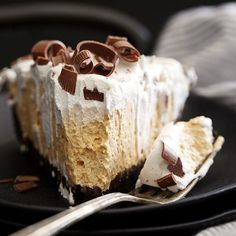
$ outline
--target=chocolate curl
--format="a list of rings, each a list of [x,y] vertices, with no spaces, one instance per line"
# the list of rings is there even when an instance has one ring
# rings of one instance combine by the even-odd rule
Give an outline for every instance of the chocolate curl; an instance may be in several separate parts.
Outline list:
[[[112,36],[108,36],[106,43],[107,44],[113,47],[120,57],[124,60],[128,62],[135,62],[139,60],[140,54],[138,50],[130,43],[128,41],[126,37]]]
[[[85,100],[94,100],[102,102],[104,101],[104,94],[99,92],[96,87],[95,89],[94,87],[93,91],[91,90],[86,89],[88,88],[84,88],[83,91]]]
[[[58,79],[59,83],[63,89],[73,95],[75,94],[75,91],[77,79],[77,73],[73,71],[73,67],[68,65],[67,65],[62,68],[61,74],[60,74]]]
[[[78,68],[78,64],[81,60],[78,55],[79,54],[83,51],[89,51],[95,57],[90,57],[90,61],[92,61],[93,65],[96,64],[95,65],[92,69],[90,68],[91,64],[89,63],[88,62],[89,68],[89,69],[85,70],[87,74],[88,73],[94,73],[101,74],[107,76],[109,76],[114,71],[115,67],[118,57],[117,53],[111,48],[107,45],[99,42],[93,41],[82,41],[77,45],[76,49],[72,58],[72,62],[79,73],[81,72],[81,68]],[[98,61],[97,65],[94,61],[94,59]]]
[[[161,178],[156,180],[158,185],[159,185],[160,188],[165,188],[176,185],[176,182],[172,173],[169,174]]]
[[[163,142],[162,141],[163,146],[162,153],[162,158],[167,161],[169,165],[168,166],[168,170],[172,173],[176,175],[176,176],[183,177],[185,174],[183,170],[182,162],[181,160],[170,147]]]
[[[70,52],[72,52],[72,50],[69,46],[68,48],[62,49],[60,49],[56,56],[51,58],[52,63],[53,65],[54,66],[58,65],[60,63],[71,64],[71,59]]]
[[[78,73],[85,74],[91,73],[93,69],[94,65],[92,58],[92,56],[89,50],[82,50],[75,56],[74,61],[74,65]]]
[[[66,47],[61,41],[55,40],[44,40],[37,42],[33,47],[31,51],[32,55],[33,55],[33,59],[36,60],[39,56],[51,59],[52,57],[56,56],[58,52],[62,49],[65,49]]]
[[[113,69],[114,65],[111,63],[106,61],[101,57],[96,57],[96,58],[98,62],[95,66],[93,70],[94,73],[104,75],[102,76],[107,76],[109,75],[111,70]]]

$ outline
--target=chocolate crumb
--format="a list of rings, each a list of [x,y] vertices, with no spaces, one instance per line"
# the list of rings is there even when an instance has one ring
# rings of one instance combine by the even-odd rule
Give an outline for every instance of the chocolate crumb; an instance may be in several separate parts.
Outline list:
[[[38,184],[32,181],[28,182],[25,182],[13,184],[15,185],[13,186],[15,191],[21,193],[19,192],[24,192],[35,188],[38,187]]]

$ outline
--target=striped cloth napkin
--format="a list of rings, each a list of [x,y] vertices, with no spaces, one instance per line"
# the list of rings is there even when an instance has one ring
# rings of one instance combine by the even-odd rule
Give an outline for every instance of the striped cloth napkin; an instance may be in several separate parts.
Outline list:
[[[173,57],[185,64],[195,68],[199,78],[195,91],[197,93],[204,96],[218,98],[223,102],[227,104],[234,103],[236,106],[236,3],[229,3],[214,7],[199,7],[181,12],[171,17],[156,44],[155,51],[158,56]]]
[[[215,7],[199,7],[181,12],[173,16],[168,22],[156,44],[155,52],[158,56],[171,57],[175,58],[185,64],[195,68],[199,78],[197,85],[194,92],[202,96],[211,97],[219,101],[236,109],[236,3],[229,3]],[[207,229],[197,234],[197,236],[207,236],[236,235],[236,221]]]

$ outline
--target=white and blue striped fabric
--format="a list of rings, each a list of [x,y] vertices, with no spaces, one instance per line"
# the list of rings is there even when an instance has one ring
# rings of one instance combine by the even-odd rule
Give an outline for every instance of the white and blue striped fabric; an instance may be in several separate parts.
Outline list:
[[[184,64],[195,67],[199,79],[195,91],[196,92],[204,96],[220,98],[222,100],[227,103],[234,103],[236,106],[236,3],[227,3],[227,4],[211,7],[200,7],[183,11],[170,18],[155,46],[155,55],[167,57],[172,57],[180,61]]]
[[[236,222],[234,221],[235,222],[226,223],[215,227],[211,227],[200,232],[195,236],[235,236],[236,234]]]

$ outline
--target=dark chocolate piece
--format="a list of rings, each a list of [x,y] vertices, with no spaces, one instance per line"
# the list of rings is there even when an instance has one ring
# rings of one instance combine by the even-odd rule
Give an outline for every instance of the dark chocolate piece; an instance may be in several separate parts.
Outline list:
[[[20,175],[16,177],[15,182],[15,183],[30,182],[39,182],[40,180],[38,176],[26,176]]]
[[[61,41],[57,40],[42,40],[38,42],[32,47],[31,53],[32,52],[33,59],[36,60],[38,56],[39,56],[51,59],[52,57],[56,56],[58,52],[62,49],[65,49],[66,47]]]
[[[14,179],[10,178],[6,178],[8,179],[2,179],[0,180],[0,184],[11,183],[15,182],[14,181]]]
[[[172,173],[180,177],[183,177],[185,174],[183,170],[182,162],[181,160],[169,146],[163,142],[162,141],[163,145],[162,154],[162,158],[166,160],[167,161],[169,165],[168,166],[168,170]]]
[[[165,188],[176,185],[176,182],[172,173],[169,174],[159,179],[157,179],[157,184],[158,184],[160,188]]]
[[[169,163],[167,164],[174,165],[178,162],[177,161],[178,158],[175,153],[168,145],[163,142],[162,141],[163,145],[162,154],[162,158],[166,160]]]
[[[92,90],[89,90],[85,88],[83,90],[85,100],[94,100],[102,102],[104,101],[104,93],[100,93],[97,89],[98,88],[94,88],[92,92]]]
[[[174,165],[170,165],[168,166],[168,170],[176,175],[176,176],[183,177],[185,174],[183,170],[182,162],[180,158],[178,158],[177,163]]]
[[[15,191],[21,193],[19,192],[24,192],[35,188],[38,187],[38,184],[34,182],[30,181],[31,182],[25,182],[13,184],[15,185],[13,186]]]
[[[77,79],[77,73],[72,70],[73,67],[69,66],[64,66],[64,67],[61,72],[58,79],[59,83],[63,89],[73,95],[75,94],[76,85]]]

